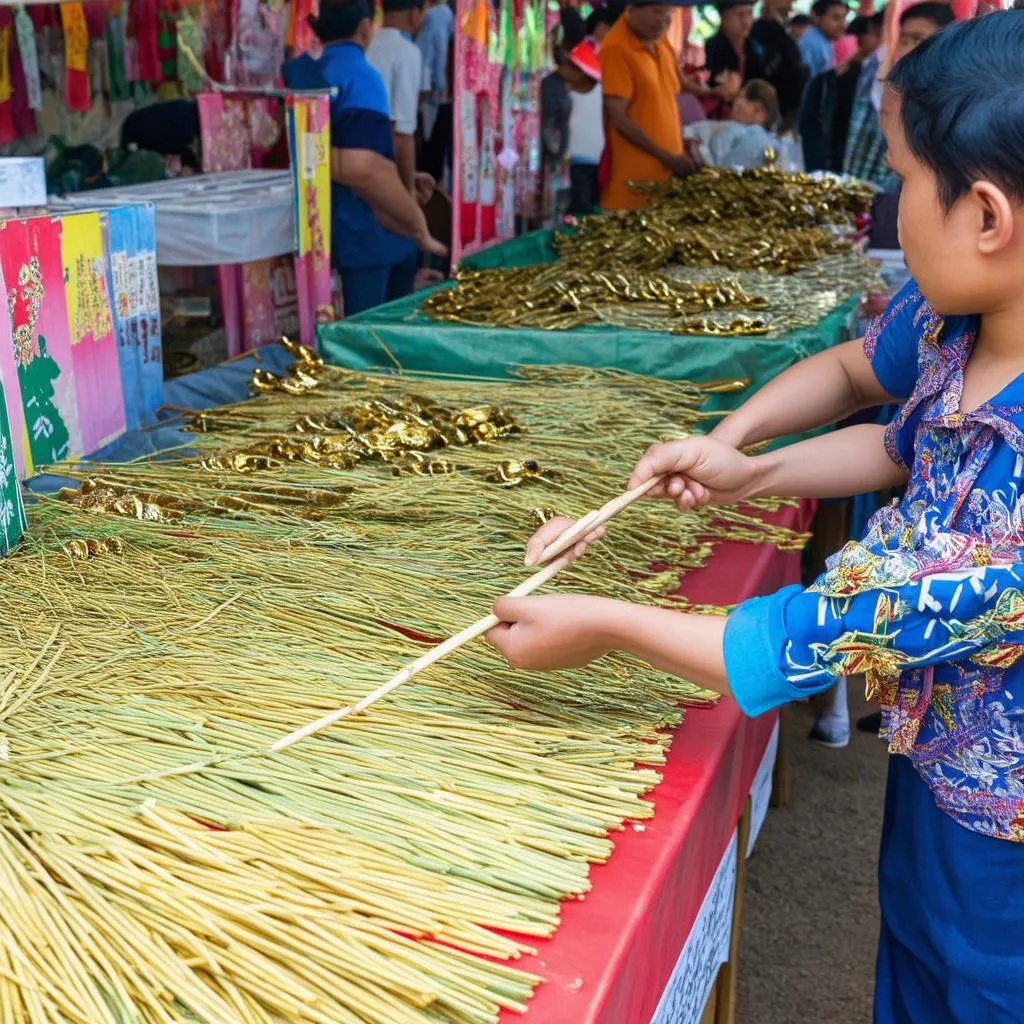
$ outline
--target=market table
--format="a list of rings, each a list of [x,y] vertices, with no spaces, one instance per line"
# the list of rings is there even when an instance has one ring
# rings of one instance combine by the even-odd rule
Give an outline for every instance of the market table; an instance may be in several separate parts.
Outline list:
[[[234,172],[188,176],[137,185],[87,191],[49,199],[49,207],[55,211],[103,209],[152,201],[156,209],[157,263],[162,266],[209,266],[241,264],[293,253],[294,246],[294,189],[291,171],[246,170]]]
[[[248,267],[294,255],[295,189],[291,171],[252,169],[183,177],[137,185],[87,191],[49,199],[54,211],[107,209],[133,203],[155,204],[157,264],[162,267],[217,267],[228,355],[236,355],[246,348],[270,340],[275,330],[253,311],[259,309],[272,318],[271,295],[264,275],[262,296],[247,293]],[[292,292],[295,287],[293,270],[289,270]]]
[[[727,956],[733,961],[731,882],[738,868],[738,822],[757,779],[751,826],[754,838],[765,813],[769,791],[759,770],[773,761],[777,714],[747,719],[729,697],[711,709],[688,709],[684,723],[677,729],[660,785],[654,790],[655,817],[639,828],[628,827],[618,837],[611,861],[592,870],[593,890],[584,900],[563,905],[562,925],[553,938],[537,944],[538,956],[525,958],[520,966],[547,978],[532,1000],[525,1020],[537,1024],[695,1024],[700,1021],[721,964]],[[774,546],[727,543],[717,547],[709,566],[686,575],[682,592],[694,603],[733,603],[800,580],[800,555],[780,553]],[[783,510],[774,521],[805,530],[813,509],[804,505]],[[732,1020],[726,992],[717,1015],[719,1024]],[[725,988],[735,985],[735,975],[723,979]],[[517,1017],[508,1013],[501,1019],[509,1024]],[[700,928],[693,928],[704,906]]]
[[[692,336],[612,327],[585,327],[563,332],[521,328],[515,330],[436,322],[419,311],[424,299],[434,290],[452,286],[446,283],[318,328],[318,345],[327,361],[357,369],[400,366],[406,370],[464,374],[491,377],[507,377],[514,366],[522,364],[569,364],[618,369],[663,379],[703,381],[745,380],[756,390],[794,363],[850,338],[859,301],[856,296],[841,303],[813,327],[796,330],[777,338]],[[553,260],[550,231],[531,233],[490,248],[462,262],[472,268],[524,266]],[[720,411],[734,408],[739,398],[734,394],[712,396],[707,408]]]
[[[563,904],[561,927],[552,939],[535,943],[538,955],[524,958],[518,965],[547,979],[530,1002],[526,1020],[532,1024],[691,1024],[699,1022],[723,962],[735,962],[733,900],[742,890],[742,864],[766,812],[778,716],[746,719],[731,699],[725,697],[715,708],[687,710],[685,721],[677,730],[660,783],[653,795],[656,812],[652,821],[628,826],[615,838],[616,849],[609,863],[593,868],[593,888],[584,900]],[[694,603],[730,604],[800,579],[800,556],[780,553],[773,545],[719,544],[709,566],[686,575],[681,593]],[[241,359],[168,382],[166,401],[180,408],[202,409],[243,399],[255,365],[281,373],[293,357],[274,345]],[[187,443],[190,436],[171,424],[127,434],[95,455],[96,460],[124,461]],[[772,520],[801,531],[807,527],[812,509],[806,504],[782,509]],[[717,986],[724,991],[717,1017],[719,1024],[731,1023],[729,993],[735,989],[735,972],[727,971]],[[39,475],[28,483],[33,490],[49,492],[70,481]],[[749,800],[750,844],[739,824]],[[521,1019],[508,1013],[502,1023]]]

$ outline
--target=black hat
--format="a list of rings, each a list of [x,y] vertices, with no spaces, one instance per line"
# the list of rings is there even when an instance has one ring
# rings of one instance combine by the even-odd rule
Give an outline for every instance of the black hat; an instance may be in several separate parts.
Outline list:
[[[716,0],[716,7],[720,13],[739,7],[753,7],[756,0]]]

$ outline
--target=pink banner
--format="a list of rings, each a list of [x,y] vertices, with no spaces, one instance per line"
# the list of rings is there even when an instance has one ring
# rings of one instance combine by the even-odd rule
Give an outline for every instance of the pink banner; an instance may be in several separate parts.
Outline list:
[[[79,410],[76,396],[61,249],[61,221],[46,217],[25,221],[8,221],[0,226],[0,262],[7,291],[18,376],[32,462],[36,469],[46,464],[86,454],[79,425]]]
[[[24,479],[33,473],[33,466],[17,370],[9,305],[5,300],[0,315],[0,376],[13,448],[15,466],[18,479]],[[0,270],[0,289],[6,297],[7,291],[3,277]]]

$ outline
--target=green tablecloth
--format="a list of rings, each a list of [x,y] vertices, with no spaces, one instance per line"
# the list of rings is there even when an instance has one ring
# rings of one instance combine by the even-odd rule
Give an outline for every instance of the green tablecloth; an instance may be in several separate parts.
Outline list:
[[[812,328],[798,330],[780,338],[687,336],[605,327],[589,327],[557,332],[534,329],[498,329],[434,322],[418,311],[426,291],[318,328],[320,351],[328,362],[358,370],[398,366],[409,372],[439,372],[503,378],[518,364],[570,364],[619,369],[664,379],[684,379],[700,382],[747,379],[754,390],[796,362],[847,339],[857,304],[856,298],[844,303]],[[535,232],[488,249],[464,262],[475,267],[526,265],[551,260],[550,232]],[[713,396],[708,408],[719,411],[734,408],[743,398],[739,395]]]

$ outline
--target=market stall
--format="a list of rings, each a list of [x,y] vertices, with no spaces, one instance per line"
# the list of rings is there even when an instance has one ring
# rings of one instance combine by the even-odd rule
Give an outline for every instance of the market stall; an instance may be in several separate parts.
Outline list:
[[[654,818],[639,817],[614,835],[615,851],[609,862],[592,870],[592,888],[584,900],[565,903],[560,927],[552,939],[531,941],[538,951],[518,962],[520,968],[544,980],[529,1003],[526,1020],[596,1024],[696,1023],[716,994],[716,977],[726,960],[735,963],[734,912],[743,859],[751,851],[766,810],[775,748],[775,715],[748,721],[728,699],[713,709],[693,707],[675,730],[660,784],[653,792]],[[694,605],[730,603],[799,579],[799,555],[765,543],[718,542],[711,566],[687,572],[682,593]],[[200,411],[244,398],[256,365],[265,380],[283,372],[292,357],[273,347],[256,357],[168,382],[167,401],[176,408]],[[196,442],[196,436],[171,423],[149,431],[132,431],[96,455],[97,473],[109,483],[118,463]],[[806,527],[807,508],[784,507],[769,516],[776,525],[797,535]],[[33,490],[48,494],[93,472],[84,466],[72,477],[41,476],[32,481]],[[722,979],[718,1021],[730,1021],[728,990],[734,979]],[[154,506],[166,501],[150,494]],[[509,1012],[501,1020],[520,1019]],[[215,429],[216,411],[208,422]]]
[[[653,194],[646,209],[628,214],[588,216],[572,231],[537,232],[499,244],[466,260],[451,282],[319,329],[319,347],[329,361],[359,367],[394,365],[413,371],[452,371],[503,377],[522,364],[559,362],[620,369],[662,379],[687,379],[724,386],[709,408],[720,411],[736,404],[736,381],[756,389],[792,364],[850,337],[860,297],[877,277],[877,266],[864,258],[853,241],[854,220],[871,199],[862,188],[839,180],[787,174],[774,169],[745,173],[709,169]]]

